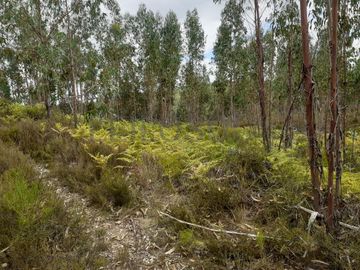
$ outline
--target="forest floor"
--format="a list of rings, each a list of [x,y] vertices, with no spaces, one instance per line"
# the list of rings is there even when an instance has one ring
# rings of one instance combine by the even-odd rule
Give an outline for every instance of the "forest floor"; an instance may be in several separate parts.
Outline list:
[[[347,157],[342,182],[342,198],[337,207],[336,220],[346,223],[351,227],[337,226],[333,234],[328,234],[322,217],[313,215],[296,206],[312,209],[311,186],[307,158],[307,141],[305,135],[297,132],[291,149],[275,150],[280,131],[273,130],[274,150],[266,154],[261,145],[261,136],[255,128],[230,128],[215,126],[192,126],[185,124],[167,127],[157,124],[142,122],[113,121],[95,118],[88,122],[80,118],[81,124],[74,128],[70,116],[54,112],[51,121],[44,118],[44,110],[40,107],[5,103],[0,105],[0,153],[0,189],[0,263],[6,269],[55,269],[97,269],[275,269],[360,269],[360,222],[360,140],[358,127],[348,131]],[[325,158],[322,196],[324,203],[327,193],[325,181],[327,172]],[[320,213],[326,213],[325,202]]]

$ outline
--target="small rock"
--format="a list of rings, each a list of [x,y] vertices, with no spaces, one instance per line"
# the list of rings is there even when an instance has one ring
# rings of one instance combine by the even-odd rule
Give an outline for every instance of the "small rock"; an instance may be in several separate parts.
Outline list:
[[[3,268],[7,268],[8,266],[8,264],[6,263],[4,263],[0,266]]]

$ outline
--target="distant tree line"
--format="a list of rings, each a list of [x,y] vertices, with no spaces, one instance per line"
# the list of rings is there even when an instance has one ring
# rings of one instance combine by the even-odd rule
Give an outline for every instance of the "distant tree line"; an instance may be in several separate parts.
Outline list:
[[[268,150],[271,146],[272,125],[283,129],[283,142],[285,147],[291,147],[294,127],[300,128],[303,123],[303,58],[299,1],[272,0],[268,1],[232,0],[225,1],[214,47],[212,61],[215,67],[213,71],[208,70],[204,62],[205,36],[197,10],[188,11],[183,26],[179,21],[176,14],[171,11],[164,17],[141,5],[135,15],[121,13],[118,2],[114,0],[64,0],[56,1],[34,0],[4,0],[0,8],[0,95],[11,100],[31,104],[40,102],[44,103],[50,118],[52,108],[57,107],[67,113],[73,113],[75,125],[78,115],[95,115],[119,119],[157,121],[167,124],[185,120],[194,124],[209,121],[235,126],[242,124],[258,125],[263,131],[263,140]],[[360,79],[360,64],[358,51],[352,46],[359,36],[359,2],[347,0],[340,3],[339,8],[337,55],[339,106],[341,121],[346,126],[346,115],[354,116],[359,107],[360,93],[358,86]],[[328,0],[313,0],[310,25],[315,36],[310,45],[313,77],[315,92],[314,99],[316,117],[327,120],[331,113],[328,104],[328,92],[330,85],[329,15]],[[323,130],[330,128],[322,120],[320,126]],[[264,11],[270,15],[264,18]]]

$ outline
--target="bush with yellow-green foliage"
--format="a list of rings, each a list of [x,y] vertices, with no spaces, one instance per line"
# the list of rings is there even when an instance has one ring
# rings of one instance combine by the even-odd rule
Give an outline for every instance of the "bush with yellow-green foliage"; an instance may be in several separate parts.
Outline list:
[[[0,265],[9,269],[55,269],[75,269],[96,268],[105,264],[105,260],[98,256],[99,250],[91,245],[90,240],[83,234],[84,228],[80,219],[75,216],[69,216],[64,209],[62,204],[37,178],[37,174],[34,170],[35,164],[15,147],[9,146],[0,141],[0,250],[4,250],[0,255]]]
[[[117,150],[106,144],[101,141],[97,141],[92,138],[83,137],[73,138],[66,134],[59,134],[53,143],[52,149],[49,149],[53,158],[50,163],[51,176],[57,178],[62,181],[73,190],[84,194],[90,198],[92,202],[106,208],[110,206],[121,207],[129,204],[133,196],[129,184],[121,173],[121,168],[116,168],[124,163],[119,160],[121,150]],[[57,144],[56,141],[63,141],[62,145]],[[60,146],[62,149],[55,149]]]
[[[42,119],[46,117],[46,113],[45,106],[42,104],[30,105],[25,105],[17,103],[12,103],[4,99],[0,99],[0,115],[8,119],[20,119],[29,118],[37,120],[38,119]]]

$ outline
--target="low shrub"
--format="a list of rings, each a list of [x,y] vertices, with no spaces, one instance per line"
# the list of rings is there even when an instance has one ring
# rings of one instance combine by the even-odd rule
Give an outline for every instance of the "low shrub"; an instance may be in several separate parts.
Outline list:
[[[293,156],[300,159],[304,160],[306,164],[306,162],[308,157],[308,142],[306,137],[301,135],[295,137],[292,151],[294,152]]]
[[[9,115],[9,109],[11,105],[10,101],[6,100],[7,99],[0,98],[0,115],[1,117],[5,117],[5,116]]]
[[[8,143],[13,143],[19,146],[20,150],[27,154],[31,155],[32,158],[37,159],[41,159],[45,158],[44,143],[45,145],[44,135],[42,127],[40,123],[29,119],[23,119],[3,126],[0,130],[0,139]]]
[[[195,190],[190,196],[190,201],[198,213],[201,213],[202,215],[213,216],[223,215],[225,213],[231,213],[232,210],[240,206],[241,202],[241,192],[234,192],[234,190],[229,187],[214,182],[214,180],[205,180],[200,182],[192,188]]]
[[[159,162],[155,156],[149,153],[145,152],[144,151],[142,155],[140,161],[136,163],[135,167],[136,171],[136,176],[137,183],[143,186],[146,186],[151,183],[155,183],[163,178],[163,169]]]
[[[122,176],[112,171],[105,171],[102,175],[98,184],[88,186],[86,189],[89,196],[92,201],[98,204],[106,207],[110,204],[115,207],[120,207],[128,205],[132,199],[132,194],[128,184]]]
[[[103,266],[106,262],[100,258],[97,246],[91,246],[89,237],[84,234],[84,228],[79,218],[75,216],[69,217],[63,207],[63,203],[55,198],[54,194],[47,190],[36,178],[35,167],[29,158],[13,147],[8,147],[0,142],[0,160],[1,167],[0,176],[0,250],[6,249],[0,253],[0,265],[9,269],[55,269],[93,269]]]
[[[235,148],[229,150],[225,159],[223,163],[222,168],[230,174],[232,173],[241,179],[248,180],[253,180],[262,179],[268,172],[270,168],[270,164],[267,160],[264,150],[259,146],[254,144],[248,143],[249,144],[240,145]]]
[[[211,258],[211,262],[221,266],[225,266],[233,264],[235,267],[235,269],[244,269],[245,265],[254,260],[262,257],[262,253],[260,248],[256,244],[256,242],[252,239],[247,238],[237,239],[231,239],[227,236],[222,235],[219,240],[209,235],[207,236],[206,244],[207,256]]]
[[[55,134],[53,131],[52,135],[46,138],[46,143],[44,146],[46,154],[50,157],[48,160],[50,162],[60,162],[64,164],[64,166],[68,166],[71,164],[78,162],[81,152],[82,154],[82,149],[81,145],[77,141],[73,140],[69,134]]]
[[[14,168],[19,168],[25,174],[24,176],[28,179],[32,179],[36,176],[35,175],[34,169],[35,165],[29,158],[29,157],[22,153],[17,149],[13,146],[8,146],[4,144],[4,143],[0,141],[0,175],[1,175],[8,170]]]
[[[243,133],[238,129],[222,127],[218,129],[217,133],[220,140],[227,143],[232,144],[240,144],[245,141],[244,140]]]
[[[92,184],[96,183],[98,179],[96,176],[101,174],[101,172],[96,172],[97,168],[92,165],[93,164],[87,163],[82,162],[66,165],[62,163],[58,162],[51,165],[50,172],[50,177],[57,178],[74,191],[79,192],[83,192],[85,187]]]
[[[19,119],[30,118],[35,120],[42,119],[46,117],[46,110],[44,104],[40,104],[40,103],[33,105],[25,105],[17,103],[11,103],[8,101],[4,99],[0,99],[0,116],[4,117],[8,117],[10,116],[15,119]]]
[[[124,164],[119,158],[124,150],[124,148],[120,146],[117,146],[116,148],[109,145],[100,141],[96,141],[92,139],[90,139],[83,143],[82,144],[82,153],[79,154],[83,157],[83,158],[88,160],[90,162],[95,162],[96,164],[96,160],[92,157],[99,156],[109,157],[106,162],[106,164],[102,164],[104,166],[112,168],[124,165]]]
[[[27,117],[35,120],[44,119],[46,116],[46,109],[44,105],[44,104],[37,103],[37,104],[23,107],[24,113]]]

